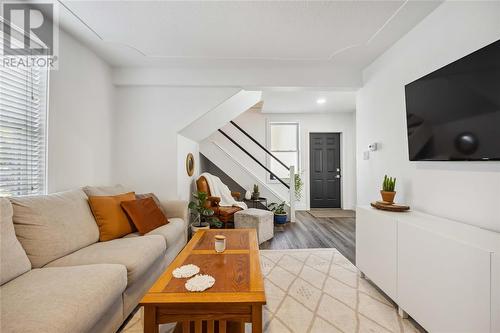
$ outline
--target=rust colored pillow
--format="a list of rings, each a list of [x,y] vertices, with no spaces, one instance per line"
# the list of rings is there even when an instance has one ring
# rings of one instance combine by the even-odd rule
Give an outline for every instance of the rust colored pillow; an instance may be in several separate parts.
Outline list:
[[[88,200],[93,214],[99,228],[99,241],[106,241],[122,237],[135,231],[135,227],[129,220],[127,216],[119,204],[123,201],[135,200],[135,193],[133,192],[113,196],[90,196]]]
[[[160,209],[153,198],[150,197],[142,199],[129,201],[123,201],[121,205],[123,209],[127,214],[130,218],[141,235],[143,235],[165,224],[169,223],[166,217]]]
[[[136,199],[138,200],[148,198],[152,198],[155,202],[158,207],[162,212],[167,219],[168,219],[168,215],[166,211],[161,204],[161,203],[157,196],[153,193],[145,193],[143,194],[136,194]]]

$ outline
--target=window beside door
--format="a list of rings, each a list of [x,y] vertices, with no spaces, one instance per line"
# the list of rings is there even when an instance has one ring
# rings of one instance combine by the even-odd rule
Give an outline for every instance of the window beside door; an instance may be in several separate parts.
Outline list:
[[[286,165],[295,167],[296,173],[299,169],[299,152],[299,124],[294,122],[268,122],[268,148],[272,154],[282,161]],[[272,172],[278,176],[279,178],[289,180],[289,172],[286,168],[273,158],[269,156],[268,161],[268,166]],[[275,180],[273,176],[269,174],[269,180],[274,181]]]

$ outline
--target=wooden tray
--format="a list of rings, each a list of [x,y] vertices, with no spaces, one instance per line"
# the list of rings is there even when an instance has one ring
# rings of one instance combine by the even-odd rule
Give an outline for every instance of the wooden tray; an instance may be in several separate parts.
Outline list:
[[[373,202],[372,201],[371,206],[377,209],[389,211],[398,212],[402,212],[406,211],[410,209],[410,207],[405,205],[391,204],[386,204],[379,201],[375,202]]]

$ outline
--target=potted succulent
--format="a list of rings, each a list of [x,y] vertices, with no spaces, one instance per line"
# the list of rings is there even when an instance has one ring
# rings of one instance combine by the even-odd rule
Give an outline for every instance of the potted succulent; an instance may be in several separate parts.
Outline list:
[[[276,203],[272,203],[268,205],[268,207],[274,214],[274,222],[277,224],[283,224],[287,222],[287,214],[284,208],[285,204],[284,200],[281,204]]]
[[[253,192],[251,198],[253,200],[258,200],[260,196],[259,188],[257,184],[254,184],[253,188]]]
[[[396,178],[388,177],[386,174],[383,181],[382,190],[380,191],[382,198],[383,201],[390,204],[394,203],[394,198],[396,194],[395,189],[396,182]]]
[[[208,196],[209,195],[205,192],[198,191],[200,192],[193,194],[195,201],[191,201],[189,204],[189,209],[193,212],[195,216],[191,225],[192,232],[194,233],[201,229],[208,229],[212,226],[218,228],[222,228],[223,224],[219,219],[213,216],[214,212],[212,209],[208,208],[206,204]]]

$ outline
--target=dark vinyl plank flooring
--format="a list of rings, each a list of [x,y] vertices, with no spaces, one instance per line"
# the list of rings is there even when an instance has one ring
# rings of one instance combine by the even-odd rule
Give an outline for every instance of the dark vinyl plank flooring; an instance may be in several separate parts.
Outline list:
[[[292,223],[288,223],[282,226],[275,225],[274,238],[260,245],[260,249],[290,249],[313,248],[335,248],[355,265],[355,218],[348,217],[340,218],[316,218],[306,211],[296,211],[296,222]]]

